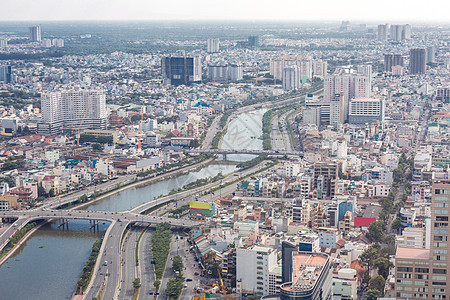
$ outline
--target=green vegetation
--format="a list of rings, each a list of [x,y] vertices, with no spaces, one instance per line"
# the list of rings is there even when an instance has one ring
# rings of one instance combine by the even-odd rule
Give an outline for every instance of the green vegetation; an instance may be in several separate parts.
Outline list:
[[[11,177],[7,176],[3,177],[0,177],[0,182],[6,182],[9,186],[11,188],[15,186],[15,182],[14,181]]]
[[[32,104],[36,108],[40,108],[40,95],[28,93],[20,90],[9,90],[6,92],[0,92],[0,101],[1,105],[6,106],[4,107],[12,106],[16,109],[23,109],[26,105]]]
[[[214,137],[213,138],[211,144],[211,148],[214,149],[218,149],[218,147],[220,140],[227,132],[227,130],[225,129],[221,131],[218,131]]]
[[[80,293],[80,288],[82,292],[84,292],[89,284],[90,281],[92,276],[92,272],[95,266],[96,261],[99,253],[102,242],[102,240],[96,240],[93,245],[91,253],[82,272],[81,276],[78,282],[77,281],[76,293]]]
[[[376,300],[382,297],[384,295],[379,290],[373,289],[369,289],[366,294],[366,299],[369,300]]]
[[[28,232],[39,224],[38,222],[33,222],[26,225],[20,229],[16,231],[14,235],[12,235],[8,243],[2,250],[0,253],[0,258],[1,258],[7,254],[26,234]]]
[[[226,125],[228,121],[228,118],[237,110],[235,109],[231,110],[229,110],[222,115],[220,120],[219,125],[222,128],[224,128]]]
[[[381,293],[385,292],[384,291],[385,284],[385,280],[383,276],[379,275],[378,276],[371,278],[369,282],[369,290],[377,290]]]
[[[141,285],[140,278],[135,278],[132,283],[133,284],[133,288],[137,289],[141,287]]]
[[[143,229],[139,236],[137,241],[137,245],[135,249],[136,266],[140,265],[139,264],[139,247],[140,241],[143,235],[148,228],[148,226],[144,229]]]
[[[170,225],[166,223],[161,224],[157,225],[156,230],[153,234],[152,239],[152,250],[153,258],[155,261],[155,271],[156,279],[162,280],[161,279],[163,275],[170,248],[171,236],[172,234],[170,229]]]
[[[1,166],[1,171],[7,171],[16,169],[20,169],[24,167],[25,163],[24,157],[22,156],[10,156],[4,161],[2,167]]]
[[[165,292],[168,297],[169,295],[169,300],[178,300],[178,299],[181,294],[183,287],[184,281],[184,277],[180,274],[173,278],[169,279]]]
[[[100,136],[85,134],[80,134],[80,143],[92,142],[96,143],[105,144],[112,144],[113,142],[113,136]]]
[[[182,257],[178,255],[173,257],[172,266],[173,270],[176,272],[182,272],[184,267]]]
[[[195,164],[208,159],[214,156],[213,154],[201,154],[201,155],[175,163],[168,165],[163,166],[158,168],[142,172],[137,173],[136,177],[147,177],[147,176],[161,172],[167,172],[173,169],[174,169],[190,165]]]
[[[268,155],[269,154],[263,153],[252,159],[248,161],[242,162],[237,165],[237,168],[244,170],[253,167],[257,165],[266,159],[267,159]]]

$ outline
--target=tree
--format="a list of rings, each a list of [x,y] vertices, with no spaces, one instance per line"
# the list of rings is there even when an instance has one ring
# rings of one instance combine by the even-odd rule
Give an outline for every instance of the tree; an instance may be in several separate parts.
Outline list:
[[[184,266],[183,265],[183,261],[181,256],[178,255],[174,257],[173,258],[172,266],[174,271],[182,272]]]
[[[48,195],[50,196],[48,197],[54,197],[55,196],[55,192],[53,188],[52,187],[49,191]]]
[[[161,281],[157,279],[158,280],[155,280],[153,284],[156,290],[158,290],[161,283]]]
[[[401,221],[402,220],[398,217],[393,221],[392,225],[392,229],[398,230],[402,228]]]
[[[4,177],[0,177],[0,182],[6,182],[9,186],[10,188],[15,186],[15,182],[14,181],[11,177],[6,176]]]
[[[375,289],[369,289],[366,294],[366,296],[367,300],[376,300],[381,297],[382,297],[382,293],[379,291]]]
[[[372,222],[369,226],[368,232],[366,235],[371,241],[376,243],[380,243],[383,241],[385,233],[384,234],[385,227],[385,223],[381,221],[374,221],[376,222]]]
[[[101,144],[97,143],[96,143],[92,145],[92,149],[95,151],[101,151],[103,150],[103,146]]]
[[[385,285],[385,279],[383,276],[379,275],[376,276],[369,280],[369,290],[373,289],[377,290],[382,294],[383,294]]]
[[[133,284],[133,288],[137,289],[141,287],[141,285],[140,278],[135,278],[132,283]]]
[[[382,278],[387,278],[389,274],[389,269],[391,264],[388,258],[382,257],[378,257],[374,262],[374,267],[378,268],[378,274],[382,276],[384,277]]]
[[[38,186],[38,196],[41,197],[47,197],[48,195],[45,189],[46,188],[41,187],[43,186]]]

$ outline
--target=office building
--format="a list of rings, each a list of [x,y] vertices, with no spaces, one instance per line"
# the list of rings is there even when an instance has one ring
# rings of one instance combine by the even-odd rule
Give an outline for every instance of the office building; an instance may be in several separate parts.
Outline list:
[[[410,52],[409,73],[412,74],[425,74],[426,68],[426,50],[423,48],[414,48],[410,50]]]
[[[162,58],[162,70],[163,80],[165,84],[178,85],[189,85],[193,83],[200,83],[202,79],[202,72],[201,59],[197,56],[193,57],[189,57],[185,56],[175,57],[170,56]]]
[[[42,121],[38,123],[38,133],[50,135],[58,134],[64,131],[77,131],[80,129],[106,129],[106,122],[107,118],[106,107],[106,100],[104,92],[100,90],[74,90],[70,91],[58,91],[46,93],[42,93],[41,98]]]
[[[226,81],[237,81],[242,80],[243,76],[243,69],[242,65],[238,64],[229,64],[227,65],[208,65],[208,80],[213,81],[217,81],[221,82]]]
[[[387,41],[388,34],[388,30],[389,26],[388,24],[382,24],[378,25],[378,33],[377,37],[379,41]]]
[[[349,124],[362,125],[379,122],[381,125],[384,120],[385,112],[385,104],[384,100],[368,98],[356,98],[350,100],[349,111]]]
[[[12,67],[9,65],[1,65],[0,68],[0,81],[6,82],[7,83],[11,83],[12,81]]]
[[[41,26],[39,25],[35,25],[37,26],[33,26],[29,27],[29,37],[31,42],[41,42],[42,39],[41,34]]]
[[[219,47],[220,44],[219,39],[215,38],[211,39],[208,39],[207,42],[207,52],[210,53],[215,53],[219,52]]]
[[[280,288],[280,294],[279,299],[284,300],[312,300],[319,299],[328,300],[332,299],[332,269],[329,257],[325,254],[295,251],[291,253],[291,281],[283,283]]]
[[[297,66],[293,66],[291,67],[287,67],[283,69],[282,77],[282,81],[283,89],[287,91],[297,90],[301,88],[300,76],[300,72],[298,67]]]
[[[392,72],[392,68],[395,66],[399,66],[403,67],[404,65],[403,56],[400,54],[384,54],[384,72]]]
[[[272,269],[277,263],[277,253],[274,249],[265,247],[254,246],[251,248],[238,248],[236,251],[236,278],[237,284],[236,288],[238,294],[247,293],[254,293],[259,296],[269,295],[269,274]]]
[[[5,39],[0,39],[0,49],[6,49],[7,47],[7,40]]]
[[[395,274],[396,278],[395,291],[395,296],[399,299],[448,299],[450,282],[450,267],[448,264],[448,254],[450,250],[450,246],[448,242],[449,235],[448,231],[450,184],[450,180],[434,180],[432,187],[431,214],[431,242],[430,249],[402,247],[397,247],[397,251],[395,259]]]
[[[248,39],[248,46],[251,47],[259,47],[259,36],[249,36]]]

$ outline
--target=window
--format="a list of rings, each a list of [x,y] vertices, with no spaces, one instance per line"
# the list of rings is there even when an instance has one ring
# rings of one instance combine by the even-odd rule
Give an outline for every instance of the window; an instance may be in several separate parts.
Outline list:
[[[412,285],[412,280],[397,280],[398,285],[399,284]]]
[[[448,196],[435,196],[435,200],[438,201],[447,201],[449,200]]]
[[[443,249],[434,249],[433,252],[435,254],[447,254],[447,250]]]
[[[436,202],[434,206],[437,208],[446,208],[448,207],[448,203],[442,203]]]
[[[447,277],[444,275],[433,275],[432,278],[433,280],[437,280],[446,281]]]
[[[448,239],[448,237],[446,236],[436,236],[435,234],[434,239],[436,241],[447,241]]]
[[[429,273],[429,269],[427,268],[415,268],[415,272],[418,273]]]
[[[435,220],[438,221],[448,221],[448,216],[435,216]]]
[[[428,275],[419,274],[415,274],[415,279],[421,279],[426,280],[428,279]]]
[[[434,227],[439,227],[437,228],[442,227],[448,227],[448,223],[439,222],[435,222],[434,225]]]
[[[445,269],[433,269],[433,273],[436,274],[446,274],[447,270]]]
[[[436,195],[441,194],[441,195],[450,194],[450,190],[444,190],[436,189],[435,192]]]
[[[435,211],[435,215],[436,214],[448,215],[448,210],[438,209],[436,209]]]
[[[433,256],[433,260],[440,260],[444,261],[448,260],[446,258],[446,256],[440,255],[435,255],[437,256]]]
[[[434,234],[438,234],[437,235],[441,234],[448,235],[448,230],[446,229],[434,229]]]
[[[399,275],[398,273],[398,278],[412,278],[412,274],[410,273],[405,273],[407,274],[400,273]],[[420,279],[422,279],[421,277]]]
[[[443,248],[447,248],[447,243],[440,242],[436,242],[435,241],[434,246],[440,248],[438,247]]]
[[[413,262],[412,261],[408,261],[398,260],[397,263],[400,264],[413,264]],[[413,272],[411,271],[406,271],[409,272]]]

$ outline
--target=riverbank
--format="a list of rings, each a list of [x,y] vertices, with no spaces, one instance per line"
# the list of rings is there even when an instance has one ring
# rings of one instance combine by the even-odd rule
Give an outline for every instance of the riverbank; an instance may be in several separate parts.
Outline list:
[[[70,210],[74,210],[82,208],[90,205],[98,201],[111,196],[117,193],[121,192],[130,188],[137,187],[142,185],[146,185],[151,183],[155,183],[182,172],[198,168],[202,166],[207,165],[214,161],[216,158],[211,158],[204,161],[191,165],[182,168],[177,170],[173,171],[154,177],[130,183],[123,186],[119,188],[96,197],[89,201],[75,206],[70,208]]]

